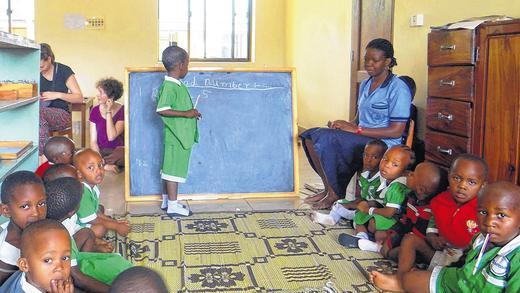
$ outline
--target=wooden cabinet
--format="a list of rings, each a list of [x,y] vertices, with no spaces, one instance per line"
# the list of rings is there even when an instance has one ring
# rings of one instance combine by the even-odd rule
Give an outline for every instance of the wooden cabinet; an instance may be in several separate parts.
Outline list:
[[[497,22],[485,22],[473,30],[432,31],[428,37],[428,87],[426,149],[426,159],[448,167],[459,153],[472,153],[482,157],[488,162],[490,169],[488,181],[506,180],[519,184],[520,178],[520,20]]]
[[[29,98],[22,98],[14,100],[0,100],[0,141],[32,141],[32,147],[21,155],[18,159],[10,160],[0,160],[0,186],[6,176],[15,171],[22,170],[27,170],[34,171],[38,165],[39,110],[39,98],[37,96]],[[10,35],[6,33],[0,32],[0,82],[5,83],[28,83],[39,84],[39,65],[40,53],[39,46],[33,42],[18,36]]]

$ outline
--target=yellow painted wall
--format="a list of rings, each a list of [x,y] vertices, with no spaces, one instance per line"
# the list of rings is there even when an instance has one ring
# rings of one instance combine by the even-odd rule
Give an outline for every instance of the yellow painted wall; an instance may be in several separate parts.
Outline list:
[[[520,17],[520,1],[500,0],[495,0],[491,1],[487,0],[437,0],[433,1],[429,0],[395,0],[394,25],[394,43],[396,55],[398,62],[395,72],[404,75],[411,75],[415,80],[417,84],[417,93],[414,102],[419,107],[420,127],[419,133],[423,137],[425,124],[424,119],[424,111],[426,103],[427,89],[427,35],[430,30],[429,26],[437,26],[471,17],[498,14],[504,14],[516,18]],[[409,27],[409,17],[419,13],[424,14],[425,22],[424,27]]]
[[[350,79],[351,19],[352,12],[351,1],[339,0],[316,1],[312,0],[255,0],[255,34],[253,63],[232,63],[190,64],[194,66],[254,67],[296,67],[299,126],[308,127],[324,125],[328,120],[348,118],[349,108]],[[36,38],[38,42],[48,42],[53,46],[58,60],[71,66],[76,74],[85,95],[95,95],[94,82],[102,77],[111,75],[124,81],[124,68],[128,66],[157,66],[157,2],[152,0],[46,0],[36,2]],[[508,14],[514,17],[520,17],[520,1],[500,0],[435,0],[395,0],[394,31],[394,45],[399,65],[394,69],[397,74],[411,75],[416,79],[418,89],[415,101],[420,111],[420,136],[424,133],[424,109],[426,102],[427,71],[426,58],[427,34],[431,25],[439,25],[469,17],[493,14]],[[100,31],[64,29],[64,15],[68,13],[76,13],[86,16],[104,16],[106,29]],[[425,26],[411,29],[408,24],[409,16],[419,13],[425,14]]]
[[[347,119],[349,111],[350,69],[350,34],[352,7],[350,1],[338,0],[317,1],[313,0],[288,0],[287,9],[287,59],[288,65],[296,68],[297,76],[297,84],[299,125],[306,128],[325,125],[328,120],[341,119]]]
[[[75,73],[84,94],[88,96],[95,95],[95,81],[109,75],[124,81],[124,67],[146,67],[159,65],[157,53],[158,49],[158,27],[157,1],[146,0],[41,0],[36,2],[35,17],[35,30],[37,42],[45,42],[50,44],[55,52],[57,61],[71,66]],[[285,56],[285,13],[286,1],[274,0],[255,0],[255,51],[254,62],[246,63],[223,63],[203,64],[204,66],[243,67],[286,67]],[[105,30],[73,30],[64,28],[64,18],[65,14],[78,14],[88,17],[99,16],[105,18]],[[197,66],[202,64],[192,63],[191,66]]]

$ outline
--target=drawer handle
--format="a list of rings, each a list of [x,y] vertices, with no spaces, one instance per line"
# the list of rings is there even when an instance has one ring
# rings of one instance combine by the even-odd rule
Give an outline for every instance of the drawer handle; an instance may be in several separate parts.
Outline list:
[[[450,121],[453,121],[454,119],[454,118],[453,114],[446,114],[446,115],[440,112],[437,113],[437,118],[442,120],[443,119]]]
[[[454,151],[450,148],[451,149],[444,149],[439,146],[437,146],[437,150],[438,152],[446,154],[451,156],[453,152]]]
[[[455,44],[451,45],[441,45],[440,48],[441,51],[450,50],[455,50],[456,46]]]
[[[439,82],[439,85],[442,86],[447,86],[454,87],[456,83],[456,81],[454,80],[442,80],[442,78]]]

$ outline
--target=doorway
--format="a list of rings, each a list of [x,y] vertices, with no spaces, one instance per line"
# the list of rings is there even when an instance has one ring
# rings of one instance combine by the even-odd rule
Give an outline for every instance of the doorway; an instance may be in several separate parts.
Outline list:
[[[368,42],[376,38],[384,38],[392,42],[393,36],[393,26],[394,0],[353,0],[353,6],[352,29],[351,33],[352,39],[351,62],[350,110],[349,115],[351,120],[355,117],[357,110],[357,101],[359,85],[365,79],[369,77],[364,68],[364,49]]]

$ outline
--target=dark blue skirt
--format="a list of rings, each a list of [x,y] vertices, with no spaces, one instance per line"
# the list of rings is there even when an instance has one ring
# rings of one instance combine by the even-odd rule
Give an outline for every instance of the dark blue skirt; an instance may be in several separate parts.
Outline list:
[[[317,172],[316,168],[312,162],[305,144],[306,139],[311,140],[318,156],[328,182],[339,197],[344,198],[347,185],[354,173],[362,168],[362,156],[365,144],[374,138],[367,137],[357,134],[335,129],[325,128],[313,128],[305,131],[301,135],[303,147],[309,162],[313,169]]]

